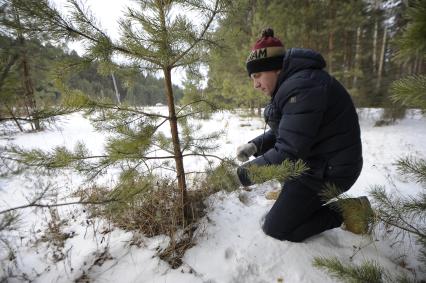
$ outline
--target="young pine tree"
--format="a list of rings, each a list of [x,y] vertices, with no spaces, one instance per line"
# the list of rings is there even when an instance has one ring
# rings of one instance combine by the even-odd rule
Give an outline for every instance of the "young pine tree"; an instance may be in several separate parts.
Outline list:
[[[120,40],[114,40],[98,26],[95,17],[78,0],[69,0],[68,4],[72,9],[71,15],[67,17],[63,15],[48,1],[30,0],[10,0],[25,20],[22,31],[27,34],[42,33],[54,40],[68,39],[81,41],[86,49],[85,57],[90,60],[99,62],[101,72],[108,75],[120,68],[136,71],[161,72],[164,77],[164,93],[167,97],[168,115],[149,113],[128,106],[94,100],[82,95],[69,95],[65,100],[65,106],[74,109],[106,110],[105,119],[98,117],[98,127],[116,131],[117,137],[109,139],[106,155],[96,157],[99,162],[86,168],[87,160],[92,160],[82,146],[74,152],[58,149],[49,155],[39,152],[25,156],[38,159],[53,158],[53,163],[46,160],[42,164],[49,166],[76,166],[95,175],[112,165],[129,161],[134,165],[150,160],[173,160],[180,194],[180,200],[184,222],[189,213],[189,204],[187,198],[187,184],[183,158],[187,156],[205,156],[210,148],[199,144],[205,139],[192,139],[188,130],[183,138],[178,127],[178,123],[186,124],[185,120],[192,114],[188,107],[177,108],[172,85],[172,70],[176,68],[184,68],[203,62],[206,58],[206,52],[214,43],[210,38],[213,22],[225,8],[227,3],[223,0],[209,1],[138,0],[134,6],[127,8],[124,18],[119,21],[121,34]],[[157,130],[168,121],[171,138],[167,138]],[[155,146],[168,154],[154,158],[148,156]],[[201,18],[200,23],[195,23],[185,14],[188,10]],[[112,61],[113,56],[121,56],[128,63],[121,65]],[[61,155],[59,162],[57,155]],[[132,128],[132,123],[137,125]],[[21,152],[15,149],[15,153]]]

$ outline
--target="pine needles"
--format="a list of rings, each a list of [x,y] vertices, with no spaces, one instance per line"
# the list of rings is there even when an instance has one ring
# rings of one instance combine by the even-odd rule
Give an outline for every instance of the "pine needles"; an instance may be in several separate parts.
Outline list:
[[[255,166],[255,165],[248,167],[249,174],[249,178],[255,183],[262,183],[274,179],[280,182],[284,182],[290,178],[294,178],[299,176],[304,173],[308,169],[305,163],[301,160],[297,160],[296,162],[286,159],[283,163],[279,165],[263,166]]]
[[[414,107],[419,108],[426,109],[426,75],[413,75],[401,79],[396,81],[392,83],[390,90],[392,94],[391,98],[393,102],[402,105],[409,107]]]
[[[351,283],[363,283],[367,282],[372,283],[380,283],[387,282],[384,277],[384,269],[375,262],[373,261],[364,261],[360,266],[354,265],[345,265],[340,262],[337,258],[330,258],[318,257],[314,259],[313,265],[318,268],[326,270],[331,276],[344,282]]]

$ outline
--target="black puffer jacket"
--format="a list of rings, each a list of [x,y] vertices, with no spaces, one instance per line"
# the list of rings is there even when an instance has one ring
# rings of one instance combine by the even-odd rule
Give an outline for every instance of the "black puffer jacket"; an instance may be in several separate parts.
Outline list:
[[[358,117],[350,96],[342,85],[335,79],[323,70],[326,64],[322,56],[313,50],[292,48],[288,50],[284,59],[283,68],[279,76],[277,86],[270,103],[265,109],[265,119],[271,129],[264,134],[252,140],[257,147],[256,159],[248,163],[260,165],[280,164],[286,159],[296,160],[301,159],[305,161],[310,169],[305,175],[320,181],[325,179],[346,178],[358,178],[362,165],[362,150]]]

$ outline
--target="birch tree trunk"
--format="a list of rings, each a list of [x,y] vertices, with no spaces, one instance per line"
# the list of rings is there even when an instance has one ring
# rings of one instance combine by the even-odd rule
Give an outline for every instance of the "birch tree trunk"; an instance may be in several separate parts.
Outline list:
[[[373,52],[372,54],[373,72],[376,72],[377,68],[377,41],[378,29],[378,25],[377,18],[375,21],[373,37]]]
[[[121,104],[121,100],[120,96],[116,82],[116,80],[113,72],[111,72],[111,75],[113,82],[116,98],[119,105]]]
[[[373,35],[373,51],[372,55],[373,67],[373,73],[376,72],[377,68],[377,46],[378,28],[379,25],[378,22],[377,12],[380,6],[380,2],[379,0],[375,0],[374,13],[374,19],[375,19]]]
[[[360,58],[359,60],[360,54],[360,45],[361,31],[361,27],[359,27],[357,28],[356,39],[356,48],[355,52],[354,65],[353,69],[354,71],[354,75],[352,85],[353,88],[357,88],[357,84],[359,68],[359,64]]]
[[[378,72],[377,75],[377,79],[376,90],[379,90],[381,86],[382,75],[383,71],[384,63],[385,52],[386,48],[387,32],[386,28],[384,28],[383,35],[383,37],[381,51],[379,62]]]

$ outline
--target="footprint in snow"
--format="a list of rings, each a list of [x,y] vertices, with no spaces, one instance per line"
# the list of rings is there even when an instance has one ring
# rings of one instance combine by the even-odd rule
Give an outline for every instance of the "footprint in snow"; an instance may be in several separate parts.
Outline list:
[[[228,247],[225,251],[225,259],[229,260],[230,259],[234,257],[235,253],[235,252],[232,248]]]

